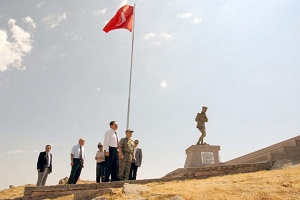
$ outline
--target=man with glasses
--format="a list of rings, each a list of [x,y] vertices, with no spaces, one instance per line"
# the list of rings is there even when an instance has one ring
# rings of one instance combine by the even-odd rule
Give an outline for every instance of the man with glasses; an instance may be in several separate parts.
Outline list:
[[[40,152],[37,163],[38,178],[36,186],[45,186],[45,184],[49,173],[50,174],[52,171],[52,154],[50,153],[51,147],[50,145],[46,145],[45,150],[44,152]]]
[[[82,168],[84,168],[85,152],[84,146],[85,142],[86,141],[82,138],[80,138],[77,145],[73,146],[72,150],[71,151],[71,157],[70,155],[71,161],[71,167],[72,167],[70,175],[68,182],[68,184],[76,184],[78,179],[80,176]]]
[[[138,167],[140,167],[142,163],[142,149],[141,149],[137,147],[139,143],[139,140],[135,140],[134,143],[135,148],[134,150],[135,160],[132,161],[130,170],[129,179],[130,180],[136,180],[137,173]]]

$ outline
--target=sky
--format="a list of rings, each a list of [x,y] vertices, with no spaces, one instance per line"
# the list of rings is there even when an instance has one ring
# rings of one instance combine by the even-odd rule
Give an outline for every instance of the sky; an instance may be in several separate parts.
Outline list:
[[[51,0],[0,0],[0,133],[1,137],[0,154],[1,159],[0,172],[0,189],[5,189],[12,185],[35,184],[37,179],[36,163],[39,153],[44,150],[46,144],[52,145],[53,163],[53,173],[49,175],[46,185],[58,184],[59,180],[70,175],[70,151],[80,138],[84,138],[87,156],[81,179],[95,181],[95,157],[98,142],[103,142],[104,134],[109,128],[109,122],[115,120],[119,123],[118,134],[125,138],[131,54],[132,33],[125,29],[113,30],[107,34],[101,30],[123,4],[135,5],[135,19],[131,97],[129,127],[135,131],[132,138],[140,141],[139,147],[143,150],[143,162],[138,171],[138,179],[159,178],[176,169],[183,167],[186,157],[185,150],[196,143],[201,134],[196,128],[195,117],[203,105],[208,106],[207,115],[209,120],[206,125],[207,135],[204,141],[211,145],[219,145],[221,163],[299,135],[300,131],[300,0],[246,0],[242,1],[230,0],[167,0],[163,1],[155,0]]]

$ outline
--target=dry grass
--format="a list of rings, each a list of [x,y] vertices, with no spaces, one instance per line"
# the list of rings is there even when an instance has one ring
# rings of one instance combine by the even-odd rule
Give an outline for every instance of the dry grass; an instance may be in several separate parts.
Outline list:
[[[27,185],[15,187],[10,189],[7,189],[0,191],[0,199],[10,199],[23,197],[24,193],[24,188],[27,186],[34,186],[36,185],[28,184]]]
[[[142,193],[143,198],[151,200],[157,200],[168,199],[171,197],[178,195],[187,200],[210,199],[231,199],[236,200],[234,199],[253,200],[251,199],[275,200],[288,199],[293,200],[300,199],[300,165],[279,170],[263,171],[253,173],[230,175],[219,177],[214,177],[206,179],[196,180],[191,180],[154,183],[147,184],[150,190]],[[24,186],[11,189],[0,191],[0,199],[22,197]],[[133,197],[123,195],[121,188],[113,189],[115,195],[105,195],[106,198],[111,200],[116,199],[122,200],[133,199]],[[75,197],[71,195],[69,196],[57,198],[57,200],[70,200]]]
[[[143,196],[148,199],[155,200],[167,199],[173,196],[178,195],[187,200],[202,199],[256,199],[300,199],[300,166],[296,167],[270,171],[263,171],[254,173],[231,175],[220,177],[216,177],[199,180],[175,181],[167,183],[152,183],[147,185],[152,189],[149,191],[144,193]]]

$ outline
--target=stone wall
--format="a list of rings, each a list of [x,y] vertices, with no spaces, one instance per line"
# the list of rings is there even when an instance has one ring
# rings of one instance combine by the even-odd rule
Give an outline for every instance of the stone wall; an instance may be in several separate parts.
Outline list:
[[[68,195],[74,194],[76,200],[85,199],[91,199],[98,196],[105,194],[112,193],[112,188],[119,188],[123,187],[124,183],[137,184],[145,184],[153,182],[164,182],[176,180],[181,180],[185,178],[159,178],[157,179],[149,179],[130,181],[121,181],[106,183],[99,183],[83,184],[61,185],[50,186],[34,187],[25,187],[24,193],[23,200],[31,199],[36,200],[48,198],[55,198]]]
[[[170,173],[165,176],[166,177],[155,179],[149,179],[130,181],[122,181],[107,183],[96,183],[86,184],[66,185],[46,186],[40,187],[25,187],[24,195],[23,200],[31,199],[35,200],[47,198],[54,198],[74,194],[74,199],[78,200],[83,199],[92,199],[103,194],[112,193],[112,188],[119,188],[123,187],[124,183],[137,184],[145,184],[155,182],[167,182],[177,180],[181,180],[198,178],[205,178],[215,176],[220,176],[230,174],[253,172],[263,170],[269,170],[274,162],[264,162],[262,163],[245,164],[237,165],[218,165],[199,168],[181,168]]]
[[[244,173],[254,172],[264,170],[270,170],[274,162],[270,161],[266,161],[268,162],[255,163],[247,164],[227,165],[213,165],[205,167],[197,168],[180,168],[166,175],[165,177],[171,177],[176,178],[174,177],[193,178],[205,178],[215,176],[221,176],[229,174],[233,174]]]
[[[265,161],[270,160],[274,161],[280,159],[289,159],[293,160],[295,159],[299,159],[300,155],[300,136],[296,136],[298,137],[291,138],[287,140],[283,141],[267,147],[253,152],[226,162],[224,163],[227,164],[231,164],[229,165],[235,164],[252,163]]]

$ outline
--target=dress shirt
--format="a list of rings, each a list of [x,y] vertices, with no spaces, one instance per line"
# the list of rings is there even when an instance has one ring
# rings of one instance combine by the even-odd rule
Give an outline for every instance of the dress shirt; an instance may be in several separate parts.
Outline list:
[[[118,140],[118,136],[119,135],[115,134],[115,130],[111,129],[109,129],[105,134],[104,142],[103,146],[105,151],[108,152],[109,152],[109,146],[112,147],[118,147],[117,140]]]
[[[136,156],[136,154],[137,148],[134,148],[134,156]]]
[[[51,159],[50,153],[47,153],[46,151],[46,155],[47,159],[46,157],[48,164],[47,162],[47,167],[50,167]]]
[[[80,145],[78,144],[74,146],[73,147],[71,153],[71,154],[75,156],[73,157],[79,159],[80,151]],[[85,156],[85,151],[83,146],[81,147],[82,149],[82,160],[84,160],[86,155]]]

